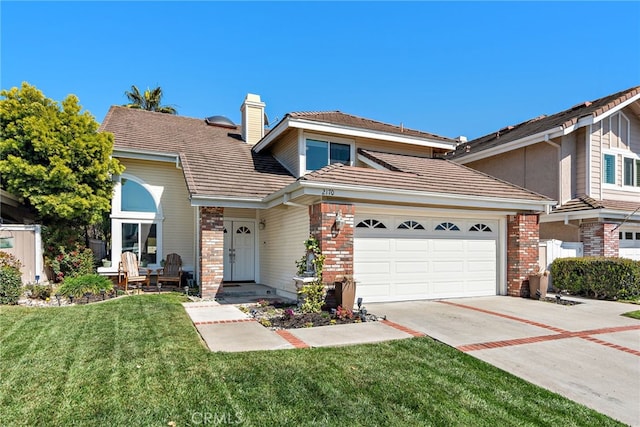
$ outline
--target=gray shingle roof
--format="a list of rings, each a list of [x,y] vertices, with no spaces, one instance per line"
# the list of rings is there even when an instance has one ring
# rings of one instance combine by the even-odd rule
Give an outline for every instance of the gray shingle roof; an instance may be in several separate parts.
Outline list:
[[[242,141],[240,129],[232,129],[207,125],[203,119],[198,119],[113,106],[107,114],[99,130],[113,133],[115,137],[115,149],[134,149],[179,155],[189,191],[192,196],[224,196],[250,198],[261,198],[295,181],[288,171],[270,155],[252,152],[251,146]]]
[[[615,107],[621,103],[635,96],[640,94],[640,85],[596,100],[579,104],[571,108],[549,116],[543,115],[513,126],[509,126],[481,137],[459,145],[454,152],[450,153],[449,157],[461,158],[465,156],[483,151],[497,146],[559,127],[567,128],[578,123],[579,119],[589,116],[596,117]]]
[[[540,194],[516,186],[447,160],[386,153],[360,149],[359,153],[374,161],[390,169],[389,171],[339,165],[332,165],[310,173],[301,178],[302,180],[331,183],[337,183],[383,188],[419,191],[445,194],[464,195],[474,197],[495,197],[546,202],[552,200]]]

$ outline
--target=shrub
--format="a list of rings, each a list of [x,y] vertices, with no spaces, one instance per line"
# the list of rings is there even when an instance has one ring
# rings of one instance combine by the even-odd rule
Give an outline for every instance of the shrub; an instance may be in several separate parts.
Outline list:
[[[565,258],[557,259],[550,265],[554,288],[568,291],[573,294],[605,299],[640,299],[640,262],[622,258],[585,257],[583,258]]]
[[[19,298],[22,293],[22,282],[20,269],[21,265],[20,261],[14,256],[6,252],[0,251],[0,304],[8,304],[13,305],[17,304]]]
[[[48,266],[53,270],[55,282],[61,282],[67,278],[90,274],[95,272],[93,252],[89,249],[77,244],[70,250],[63,246],[59,246],[57,251],[50,250],[46,261]]]
[[[87,274],[84,275],[72,277],[65,279],[61,286],[57,289],[57,293],[66,296],[80,297],[87,293],[99,294],[101,289],[103,289],[107,292],[113,291],[113,283],[106,277],[95,274]]]
[[[319,313],[321,310],[324,303],[325,292],[325,288],[323,284],[319,279],[315,281],[304,285],[299,289],[298,293],[302,303],[299,309],[304,313]]]
[[[29,291],[30,295],[30,298],[34,299],[38,299],[45,300],[51,297],[51,286],[42,284],[30,283],[24,286],[25,291]]]

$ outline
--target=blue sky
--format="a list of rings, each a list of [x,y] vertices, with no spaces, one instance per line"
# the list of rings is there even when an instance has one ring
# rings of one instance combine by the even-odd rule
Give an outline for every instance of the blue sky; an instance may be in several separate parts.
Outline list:
[[[640,2],[491,2],[350,2],[137,2],[0,2],[1,23],[0,85],[4,90],[26,81],[36,86],[49,97],[59,101],[72,92],[100,123],[110,106],[127,103],[123,94],[133,83],[140,88],[162,86],[165,95],[162,103],[176,106],[181,116],[202,117],[221,114],[240,122],[239,107],[247,92],[260,94],[272,121],[291,111],[335,110],[452,137],[463,135],[473,138],[543,114],[548,114],[640,84]]]

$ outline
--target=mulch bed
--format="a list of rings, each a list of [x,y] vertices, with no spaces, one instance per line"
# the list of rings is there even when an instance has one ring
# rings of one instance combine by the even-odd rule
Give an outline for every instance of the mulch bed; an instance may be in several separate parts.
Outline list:
[[[304,328],[342,324],[348,324],[377,321],[378,317],[369,313],[362,316],[357,311],[347,315],[339,316],[335,313],[331,311],[323,311],[319,313],[303,313],[298,309],[297,305],[289,302],[273,301],[268,301],[264,300],[253,304],[245,304],[238,307],[249,314],[260,323],[266,327],[274,329],[289,329]]]

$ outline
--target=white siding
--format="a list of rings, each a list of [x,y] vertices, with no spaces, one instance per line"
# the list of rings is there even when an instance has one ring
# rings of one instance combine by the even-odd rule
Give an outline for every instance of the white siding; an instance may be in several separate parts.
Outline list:
[[[295,176],[299,176],[299,162],[298,143],[297,132],[295,129],[288,132],[277,144],[272,151],[273,156],[290,172]]]
[[[264,211],[260,211],[260,219],[265,220],[265,229],[260,231],[260,282],[286,292],[295,293],[296,291],[293,278],[296,274],[296,267],[295,262],[305,253],[303,244],[309,235],[309,221],[308,208],[288,206],[280,206]]]
[[[171,163],[156,162],[126,159],[119,159],[126,168],[125,173],[135,176],[150,185],[162,187],[161,206],[164,219],[163,224],[163,239],[162,258],[171,253],[176,253],[181,256],[185,270],[193,271],[195,264],[195,209],[190,206],[188,192],[182,170]]]

